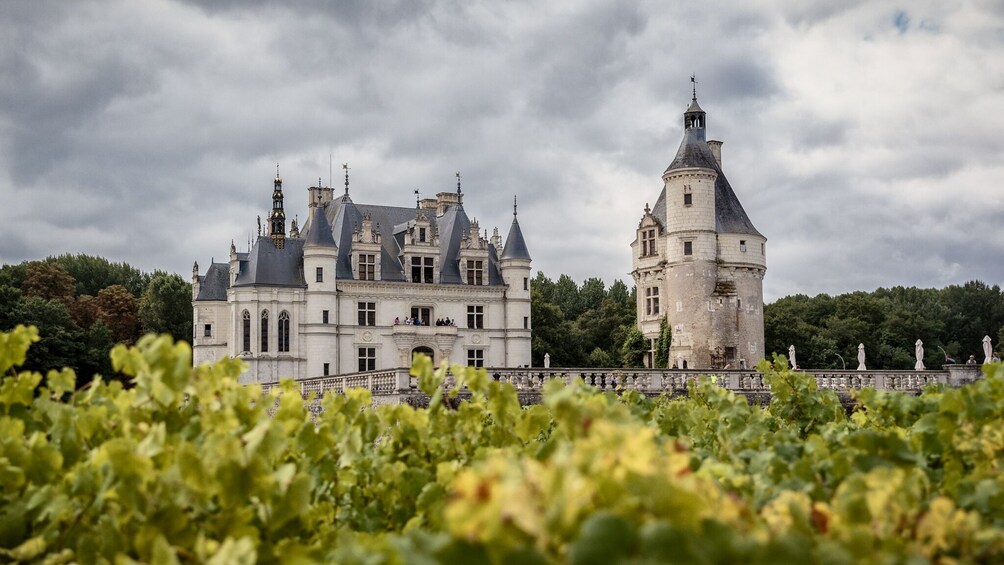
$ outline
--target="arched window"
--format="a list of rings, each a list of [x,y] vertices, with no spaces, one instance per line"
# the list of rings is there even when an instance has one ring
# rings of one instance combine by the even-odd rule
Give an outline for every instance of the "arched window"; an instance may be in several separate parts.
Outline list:
[[[260,334],[261,338],[261,352],[268,352],[268,344],[269,314],[268,310],[263,310],[261,314]]]
[[[248,310],[244,310],[242,313],[242,333],[243,347],[242,352],[250,352],[251,338],[251,318]]]
[[[284,311],[280,313],[278,320],[278,352],[289,352],[289,315],[287,311]]]

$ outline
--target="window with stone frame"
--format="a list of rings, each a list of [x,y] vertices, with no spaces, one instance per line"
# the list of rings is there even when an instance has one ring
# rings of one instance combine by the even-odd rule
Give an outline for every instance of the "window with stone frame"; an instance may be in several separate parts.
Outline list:
[[[323,267],[316,267],[315,272],[315,282],[319,282],[317,283],[323,282]]]
[[[684,241],[683,246],[684,256],[693,256],[693,241]]]
[[[204,337],[212,337],[212,325],[210,324],[204,324]]]
[[[746,240],[740,240],[739,245],[740,243],[740,251],[744,253],[747,251]]]
[[[684,187],[683,202],[684,206],[691,206],[693,202],[692,201],[692,193],[690,185],[685,185]]]
[[[363,253],[359,254],[358,275],[359,280],[368,280],[370,281],[375,280],[375,274],[376,256],[373,254],[368,254]]]
[[[434,281],[434,258],[430,257],[411,256],[411,282],[418,283],[432,284]]]
[[[646,316],[656,316],[660,314],[659,293],[659,287],[649,287],[645,289]]]
[[[656,228],[648,228],[642,230],[642,236],[641,240],[642,244],[642,251],[641,256],[644,257],[652,256],[656,255],[657,250],[656,241]]]
[[[248,310],[244,310],[242,313],[242,352],[250,352],[251,347],[251,317]]]
[[[483,275],[484,264],[484,260],[479,260],[467,259],[467,283],[470,285],[475,285],[480,286],[484,284],[484,273]]]
[[[376,348],[372,347],[358,347],[358,371],[370,371],[376,369]]]
[[[268,352],[269,346],[268,338],[269,320],[269,314],[268,310],[263,310],[261,314],[260,334],[261,352]]]
[[[467,352],[467,362],[468,366],[478,368],[484,367],[484,349],[469,349]]]
[[[283,311],[279,315],[277,328],[278,340],[278,352],[283,353],[288,353],[290,349],[290,316],[287,311]]]
[[[322,323],[324,324],[328,324],[329,322],[329,310],[323,310],[322,313]]]
[[[483,329],[484,325],[484,307],[481,305],[467,305],[467,318],[468,320],[467,327],[473,329]]]
[[[328,376],[330,373],[330,363],[323,363],[323,376]]]
[[[360,301],[358,304],[358,325],[363,326],[375,326],[376,316],[376,311],[375,302],[370,302]]]

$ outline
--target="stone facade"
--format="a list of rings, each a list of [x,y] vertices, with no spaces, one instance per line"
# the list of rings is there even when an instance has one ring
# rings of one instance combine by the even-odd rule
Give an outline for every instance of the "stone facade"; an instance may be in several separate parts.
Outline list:
[[[661,318],[666,317],[673,332],[667,366],[682,368],[752,368],[764,355],[763,303],[762,282],[766,267],[766,240],[752,224],[722,171],[721,141],[706,141],[706,115],[697,103],[696,94],[684,116],[684,138],[674,159],[662,176],[664,187],[653,209],[646,204],[632,247],[633,276],[637,290],[637,325],[650,344],[645,366],[652,367]]]
[[[276,175],[268,234],[260,234],[246,253],[239,253],[232,243],[228,263],[212,263],[203,276],[196,265],[193,270],[194,360],[196,364],[226,356],[242,358],[250,366],[241,381],[273,383],[282,378],[304,379],[409,366],[414,352],[430,354],[438,365],[441,360],[484,366],[514,367],[530,365],[530,259],[514,209],[514,219],[504,246],[496,228],[492,239],[467,217],[459,184],[456,192],[444,192],[411,208],[355,204],[348,194],[348,177],[344,196],[335,197],[330,187],[309,187],[309,215],[301,233],[294,224],[286,234],[281,181]],[[410,318],[421,318],[422,325],[404,323]],[[448,318],[454,325],[435,324]]]

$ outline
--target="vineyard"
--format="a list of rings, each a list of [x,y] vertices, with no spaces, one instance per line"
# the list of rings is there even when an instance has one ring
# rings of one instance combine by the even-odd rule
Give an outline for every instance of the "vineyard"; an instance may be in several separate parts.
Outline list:
[[[491,381],[483,371],[453,367],[458,384],[471,391],[470,401],[444,402],[457,393],[442,386],[446,371],[419,357],[411,370],[422,390],[433,397],[427,410],[401,405],[373,406],[366,390],[324,396],[322,413],[312,417],[292,381],[263,394],[260,387],[238,385],[239,359],[191,368],[191,347],[164,336],[146,336],[134,347],[117,346],[111,353],[112,367],[130,382],[96,379],[77,391],[73,371],[17,372],[38,331],[20,326],[0,340],[0,506],[0,561],[196,563],[807,563],[1002,562],[1004,552],[1004,365],[989,366],[986,378],[961,388],[929,388],[920,396],[863,389],[850,416],[832,391],[818,390],[812,377],[788,371],[783,360],[761,366],[774,394],[769,407],[758,407],[704,379],[692,384],[687,397],[649,399],[634,391],[600,392],[581,383],[546,385],[541,404],[521,409],[512,385]]]

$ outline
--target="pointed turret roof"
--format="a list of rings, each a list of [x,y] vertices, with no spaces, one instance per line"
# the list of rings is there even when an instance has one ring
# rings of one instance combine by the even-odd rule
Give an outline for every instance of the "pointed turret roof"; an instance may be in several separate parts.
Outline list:
[[[507,236],[505,245],[500,260],[514,259],[531,260],[527,247],[518,222],[515,197],[514,198],[514,218]]]
[[[304,248],[321,247],[327,247],[334,248],[336,245],[332,235],[331,227],[327,220],[322,206],[313,206],[311,213],[310,226],[304,244]]]

